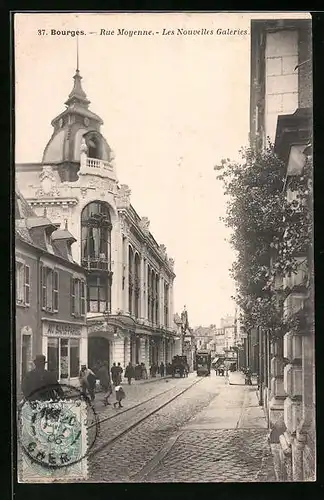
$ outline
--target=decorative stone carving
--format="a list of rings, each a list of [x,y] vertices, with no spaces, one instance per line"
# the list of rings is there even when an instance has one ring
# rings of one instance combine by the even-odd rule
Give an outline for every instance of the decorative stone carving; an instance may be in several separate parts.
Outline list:
[[[44,165],[41,173],[39,177],[41,186],[36,192],[36,197],[42,197],[46,196],[55,197],[60,197],[60,192],[56,183],[56,179],[51,166]]]
[[[50,206],[45,208],[47,208],[47,217],[54,223],[61,223],[62,217],[62,212],[59,207],[52,207]]]
[[[108,325],[107,322],[103,321],[99,321],[101,322],[97,322],[94,324],[88,325],[88,335],[89,333],[102,332],[107,332],[112,333],[114,332],[114,328],[112,325]]]
[[[118,209],[119,208],[128,208],[130,205],[130,199],[131,191],[128,185],[124,184],[122,184],[116,194],[116,200]]]
[[[128,237],[130,234],[130,227],[124,215],[120,214],[120,220],[121,230],[124,235],[124,236]]]
[[[81,141],[80,152],[82,153],[86,153],[87,155],[88,149],[88,148],[84,137],[82,137]]]
[[[166,259],[167,259],[167,255],[166,250],[167,250],[165,245],[164,244],[160,244],[162,245],[159,245],[160,252],[163,258]]]
[[[94,324],[88,325],[88,334],[93,333],[104,330],[105,324],[104,322],[99,322]]]
[[[83,195],[83,191],[88,189],[93,189],[100,190],[104,193],[103,196],[104,197],[106,192],[116,193],[116,186],[115,182],[106,178],[102,178],[95,176],[90,175],[92,174],[87,174],[84,183],[86,183],[86,187],[84,184],[81,188],[81,192]]]
[[[169,264],[169,266],[173,271],[174,269],[175,260],[173,258],[169,258],[168,260]]]
[[[144,232],[149,232],[150,221],[149,220],[147,217],[142,217],[140,223],[140,227],[143,231]]]
[[[80,190],[80,191],[82,198],[85,198],[87,194],[87,189],[86,187],[82,187]]]

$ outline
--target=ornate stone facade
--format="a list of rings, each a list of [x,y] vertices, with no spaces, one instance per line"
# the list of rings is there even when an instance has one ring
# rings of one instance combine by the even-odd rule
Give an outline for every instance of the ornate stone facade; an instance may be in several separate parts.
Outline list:
[[[37,214],[41,216],[45,208],[48,215],[54,223],[60,223],[62,228],[66,227],[78,239],[72,249],[74,261],[87,268],[88,280],[88,308],[89,364],[94,364],[98,356],[102,356],[110,362],[119,362],[123,365],[126,360],[149,363],[169,359],[174,350],[173,301],[174,259],[168,258],[166,247],[156,243],[150,231],[150,223],[147,217],[139,217],[131,203],[131,191],[128,185],[118,183],[114,155],[110,147],[99,131],[103,120],[88,109],[89,103],[84,92],[80,95],[81,77],[78,71],[74,78],[75,85],[66,103],[67,109],[52,121],[54,133],[44,151],[43,164],[31,166],[20,165],[16,172],[17,182],[22,192]],[[108,207],[109,247],[97,249],[94,234],[99,235],[98,217],[83,225],[83,217],[92,204]],[[97,293],[94,287],[98,280],[104,284],[106,305],[102,305],[99,298],[97,303],[93,306],[93,294]],[[96,254],[95,258],[83,255],[90,240],[84,237],[85,227],[90,227],[92,251]],[[137,335],[142,335],[141,343],[137,340]],[[68,130],[68,141],[65,132],[66,126]],[[60,139],[61,151],[57,150]],[[167,336],[171,341],[164,343]]]

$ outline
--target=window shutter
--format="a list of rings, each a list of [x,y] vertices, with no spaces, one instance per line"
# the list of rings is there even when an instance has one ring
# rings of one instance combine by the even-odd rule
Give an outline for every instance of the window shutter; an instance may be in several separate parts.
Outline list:
[[[53,278],[53,311],[58,312],[59,308],[59,275],[58,271],[54,271]]]
[[[70,280],[70,287],[71,305],[71,315],[75,315],[75,281],[73,277],[71,277]]]
[[[30,267],[27,265],[25,265],[24,268],[24,301],[25,305],[29,305],[30,303]]]
[[[81,302],[80,306],[81,314],[83,317],[85,314],[85,282],[82,280],[80,283],[81,290],[80,297]]]
[[[75,279],[74,281],[74,285],[75,303],[75,315],[78,316],[80,315],[80,281],[79,279]]]
[[[41,307],[44,311],[46,308],[46,267],[42,265],[41,264],[40,271],[40,279],[41,283],[40,283],[41,303]]]

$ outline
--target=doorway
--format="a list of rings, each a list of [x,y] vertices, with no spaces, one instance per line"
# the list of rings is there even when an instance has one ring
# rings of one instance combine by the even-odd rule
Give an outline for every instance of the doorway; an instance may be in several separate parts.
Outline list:
[[[27,335],[23,334],[22,337],[22,343],[21,364],[21,381],[23,381],[25,377],[25,376],[30,369],[31,360],[32,356],[31,349],[32,345],[31,344],[31,335]]]
[[[110,342],[106,338],[102,337],[92,337],[88,339],[88,367],[91,369],[95,369],[97,364],[104,361],[108,361],[109,372],[110,370]]]

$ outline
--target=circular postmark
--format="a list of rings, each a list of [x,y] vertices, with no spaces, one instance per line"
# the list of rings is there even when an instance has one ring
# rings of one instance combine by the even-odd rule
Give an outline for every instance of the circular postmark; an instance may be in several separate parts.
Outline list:
[[[31,462],[45,468],[54,469],[71,466],[81,461],[87,456],[94,444],[99,432],[99,421],[93,404],[77,387],[61,384],[64,396],[53,400],[39,400],[32,397],[22,402],[19,413],[20,444],[22,451]]]

